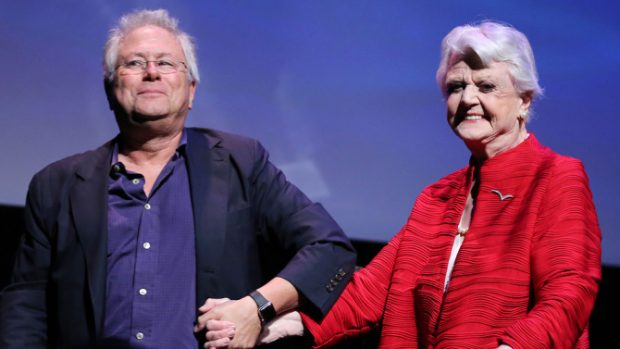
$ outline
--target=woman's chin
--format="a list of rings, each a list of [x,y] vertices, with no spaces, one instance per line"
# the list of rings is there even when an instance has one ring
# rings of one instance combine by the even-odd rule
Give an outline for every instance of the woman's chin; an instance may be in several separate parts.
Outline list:
[[[488,133],[483,131],[484,130],[468,128],[466,129],[461,129],[457,128],[457,130],[455,130],[456,135],[465,142],[467,143],[474,142],[480,142],[486,138],[488,137]]]

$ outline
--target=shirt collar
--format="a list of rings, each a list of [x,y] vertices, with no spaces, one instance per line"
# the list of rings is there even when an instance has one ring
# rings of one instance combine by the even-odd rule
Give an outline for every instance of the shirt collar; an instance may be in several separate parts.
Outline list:
[[[118,161],[119,147],[120,135],[117,135],[113,141],[113,147],[110,168],[111,172],[125,172],[125,168],[123,164]],[[186,128],[183,128],[181,140],[177,148],[175,153],[171,159],[172,162],[180,157],[178,156],[185,156],[187,141],[187,132]]]

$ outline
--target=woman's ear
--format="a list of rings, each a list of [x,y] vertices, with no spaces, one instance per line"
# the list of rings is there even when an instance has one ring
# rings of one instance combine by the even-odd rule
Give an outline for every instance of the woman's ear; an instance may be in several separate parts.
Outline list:
[[[533,97],[532,92],[523,92],[520,97],[522,102],[521,111],[527,113],[527,112],[530,108]]]

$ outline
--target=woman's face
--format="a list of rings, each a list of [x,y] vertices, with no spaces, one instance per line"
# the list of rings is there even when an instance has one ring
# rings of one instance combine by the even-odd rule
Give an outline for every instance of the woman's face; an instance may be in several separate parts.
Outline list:
[[[475,156],[489,158],[518,144],[524,139],[527,134],[519,116],[528,110],[530,99],[519,94],[514,86],[507,63],[495,62],[486,67],[482,67],[475,62],[471,63],[463,60],[455,64],[448,70],[445,81],[447,93],[447,115],[449,124],[453,130],[466,144]]]

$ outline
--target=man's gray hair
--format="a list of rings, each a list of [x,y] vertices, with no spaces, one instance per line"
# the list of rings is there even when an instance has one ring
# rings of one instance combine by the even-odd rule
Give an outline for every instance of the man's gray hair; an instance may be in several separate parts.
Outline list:
[[[118,52],[120,43],[126,35],[135,29],[150,25],[159,27],[167,30],[175,36],[180,44],[184,53],[190,81],[199,82],[200,79],[198,70],[195,46],[192,37],[178,28],[178,20],[170,15],[166,10],[162,9],[156,10],[140,10],[124,15],[120,20],[117,27],[110,30],[109,36],[104,48],[104,78],[109,82],[113,82],[118,59]]]
[[[533,53],[530,43],[525,35],[511,26],[491,21],[484,21],[478,24],[458,26],[453,29],[447,34],[442,43],[440,63],[436,75],[437,82],[444,96],[447,96],[447,88],[445,84],[446,75],[451,66],[473,54],[477,56],[485,67],[494,62],[507,62],[510,66],[509,70],[517,90],[520,94],[527,93],[533,99],[542,94],[542,89],[539,85],[537,72]]]

